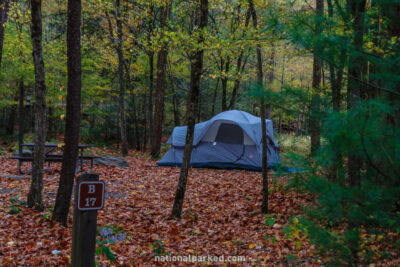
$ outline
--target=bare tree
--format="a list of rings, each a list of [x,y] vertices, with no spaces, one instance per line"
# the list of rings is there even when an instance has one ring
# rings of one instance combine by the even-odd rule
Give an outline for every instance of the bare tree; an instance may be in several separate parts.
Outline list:
[[[319,48],[314,46],[313,70],[312,79],[312,89],[311,112],[310,120],[311,140],[311,154],[315,155],[316,151],[320,148],[320,120],[319,116],[320,110],[320,92],[321,74],[322,62]],[[315,23],[316,21],[315,33],[316,39],[322,33],[322,28],[320,20],[323,15],[324,4],[323,0],[316,0],[316,16]]]
[[[363,93],[362,90],[364,84],[362,82],[362,73],[364,62],[364,58],[362,54],[354,54],[350,56],[348,70],[349,74],[348,83],[348,92],[347,108],[350,109],[358,106],[359,100]],[[354,48],[358,51],[363,51],[364,22],[364,18],[366,5],[366,0],[347,0],[347,7],[352,17],[353,41]],[[362,162],[360,158],[353,152],[349,153],[348,161],[349,183],[352,185],[359,185],[361,178],[360,170]]]
[[[257,84],[260,89],[261,93],[260,97],[260,101],[262,140],[262,175],[263,187],[262,192],[263,196],[262,205],[262,213],[268,213],[268,186],[267,151],[266,123],[265,104],[263,81],[262,55],[261,50],[261,45],[258,43],[256,47],[257,67]],[[249,6],[253,21],[253,26],[257,31],[257,16],[253,1],[254,0],[249,0]]]
[[[123,71],[125,62],[122,43],[123,41],[123,33],[121,16],[120,11],[120,4],[121,6],[120,0],[113,0],[114,8],[114,14],[117,26],[117,33],[116,48],[118,56],[118,66],[119,88],[119,122],[121,143],[121,152],[124,157],[128,154],[127,129],[126,121],[125,104],[125,92],[124,73]],[[112,31],[112,29],[109,30]]]
[[[81,87],[81,47],[80,43],[81,35],[80,31],[81,21],[81,0],[68,0],[67,43],[68,84],[67,99],[67,108],[65,134],[64,141],[65,143],[62,167],[59,186],[56,199],[53,215],[54,220],[66,225],[74,182],[75,172],[78,154],[79,132],[80,125]]]
[[[42,198],[43,184],[43,167],[45,155],[46,125],[46,95],[45,72],[43,59],[42,42],[41,0],[31,0],[31,15],[32,21],[31,34],[33,50],[33,56],[35,72],[35,109],[34,113],[35,119],[35,144],[33,158],[33,165],[31,186],[28,198],[28,207],[34,207],[39,210],[43,210],[43,202]]]
[[[188,170],[190,165],[192,146],[193,145],[195,121],[198,107],[198,100],[200,92],[200,82],[203,65],[203,49],[204,35],[202,30],[207,27],[208,17],[208,0],[199,0],[199,5],[196,14],[196,23],[199,27],[199,32],[197,42],[199,44],[197,49],[193,53],[191,57],[191,74],[190,89],[186,117],[187,129],[185,145],[181,170],[179,180],[172,211],[172,217],[180,219],[182,211],[184,197],[186,189]]]
[[[162,126],[164,118],[164,104],[165,98],[166,76],[166,71],[168,51],[168,43],[164,41],[161,48],[157,53],[156,78],[155,99],[154,122],[154,139],[152,143],[151,155],[153,159],[157,159],[160,153],[162,134]],[[168,3],[161,7],[160,14],[160,28],[165,29],[167,25],[167,20],[169,13],[170,8],[170,4]]]

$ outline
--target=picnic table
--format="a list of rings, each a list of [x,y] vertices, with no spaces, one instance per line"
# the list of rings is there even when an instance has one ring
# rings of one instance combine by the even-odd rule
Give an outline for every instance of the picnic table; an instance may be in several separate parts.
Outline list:
[[[45,161],[49,164],[44,170],[50,169],[50,162],[62,162],[63,158],[63,153],[64,145],[60,144],[52,143],[45,143]],[[20,174],[31,173],[33,168],[33,154],[28,155],[24,155],[24,153],[21,155],[15,155],[10,159],[14,159],[18,160],[18,169]],[[79,164],[81,173],[84,171],[83,166],[84,160],[90,160],[90,168],[89,172],[91,172],[93,168],[93,163],[94,159],[99,157],[92,155],[84,155],[84,150],[91,147],[95,147],[95,145],[78,144],[78,148],[79,152],[78,153],[78,164],[75,173],[79,172]],[[21,170],[23,162],[31,162],[31,170],[25,172]],[[25,147],[32,149],[35,147],[35,143],[25,143],[20,146]]]

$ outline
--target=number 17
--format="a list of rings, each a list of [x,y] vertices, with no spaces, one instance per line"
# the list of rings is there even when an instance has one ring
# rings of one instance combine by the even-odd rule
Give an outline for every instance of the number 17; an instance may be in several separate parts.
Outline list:
[[[93,198],[86,198],[86,200],[85,198],[86,202],[85,206],[87,207],[92,206],[94,206],[95,202],[96,202],[96,198],[92,197]]]

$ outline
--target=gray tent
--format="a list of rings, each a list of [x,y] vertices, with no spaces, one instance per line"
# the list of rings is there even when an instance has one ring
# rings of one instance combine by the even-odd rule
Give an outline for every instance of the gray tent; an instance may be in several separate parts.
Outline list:
[[[237,110],[232,110],[223,112],[215,116],[210,120],[196,124],[195,127],[191,163],[191,167],[213,167],[225,169],[247,169],[261,171],[262,148],[261,119],[246,112]],[[160,166],[181,166],[186,136],[187,126],[175,127],[172,134],[167,143],[172,145],[163,158],[156,164]],[[278,149],[278,145],[274,139],[273,128],[273,124],[271,120],[266,120],[267,136],[267,141],[268,145],[267,154],[268,167],[279,165],[280,161]]]

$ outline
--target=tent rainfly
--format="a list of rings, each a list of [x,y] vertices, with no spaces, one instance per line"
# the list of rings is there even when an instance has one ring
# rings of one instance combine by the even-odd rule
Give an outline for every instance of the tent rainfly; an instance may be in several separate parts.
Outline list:
[[[229,110],[221,113],[215,116],[210,120],[196,124],[195,127],[192,153],[190,167],[211,167],[225,169],[243,169],[261,171],[262,167],[262,140],[261,119],[246,112],[237,110]],[[181,166],[183,158],[187,126],[175,127],[171,136],[167,142],[171,147],[164,156],[157,164],[159,166]],[[277,142],[274,140],[273,127],[273,122],[270,120],[266,120],[267,148],[267,157],[268,167],[272,167],[280,164],[280,160]]]

